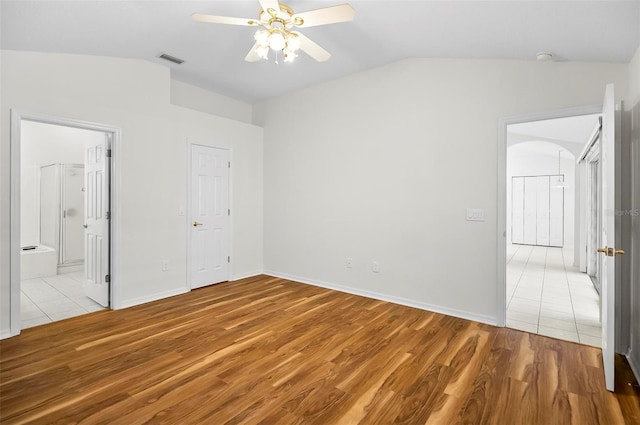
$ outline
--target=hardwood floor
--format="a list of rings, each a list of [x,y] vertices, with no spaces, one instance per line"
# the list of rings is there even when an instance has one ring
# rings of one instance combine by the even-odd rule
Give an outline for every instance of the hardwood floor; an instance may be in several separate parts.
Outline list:
[[[640,424],[640,392],[623,357],[618,358],[616,393],[606,392],[599,349],[504,328],[500,328],[275,278],[262,276],[196,290],[184,295],[119,311],[104,311],[24,330],[20,336],[0,341],[0,417],[2,424],[138,424],[149,423],[182,424],[493,424]]]

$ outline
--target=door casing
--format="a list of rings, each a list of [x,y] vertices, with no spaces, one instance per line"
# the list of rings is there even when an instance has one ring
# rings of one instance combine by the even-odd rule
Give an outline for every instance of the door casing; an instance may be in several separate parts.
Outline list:
[[[506,326],[506,259],[507,233],[506,229],[507,219],[507,180],[507,126],[513,124],[583,115],[602,113],[602,105],[591,105],[550,111],[546,112],[501,118],[498,123],[498,155],[497,196],[497,223],[496,232],[497,243],[496,252],[497,256],[496,277],[497,282],[496,299],[496,325],[502,327]]]
[[[120,225],[120,163],[119,159],[120,151],[121,130],[115,127],[84,121],[39,114],[18,111],[11,109],[10,155],[10,182],[11,186],[10,203],[10,303],[11,307],[10,320],[10,336],[18,335],[21,329],[20,314],[20,184],[21,158],[21,121],[28,121],[102,132],[112,136],[111,181],[111,234],[110,255],[111,259],[110,282],[110,304],[113,309],[120,308],[120,289],[118,285],[120,281],[120,248],[119,244],[121,232]]]

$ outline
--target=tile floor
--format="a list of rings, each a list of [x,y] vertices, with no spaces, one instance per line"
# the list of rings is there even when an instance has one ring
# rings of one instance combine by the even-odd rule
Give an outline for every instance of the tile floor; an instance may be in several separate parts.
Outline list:
[[[83,272],[77,272],[48,277],[25,280],[21,281],[21,313],[22,329],[93,312],[105,309],[84,295],[83,282]]]
[[[601,332],[599,296],[587,274],[579,272],[572,264],[573,248],[556,248],[520,245],[508,245],[507,250],[507,327],[593,346],[601,346]]]

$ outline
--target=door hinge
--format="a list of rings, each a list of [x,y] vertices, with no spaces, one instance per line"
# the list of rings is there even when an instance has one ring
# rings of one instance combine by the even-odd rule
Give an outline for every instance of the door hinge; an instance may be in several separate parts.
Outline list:
[[[228,163],[228,168],[231,168],[231,164],[229,160]]]
[[[230,217],[230,209],[228,209],[228,214]]]
[[[106,212],[106,213],[105,215],[107,220],[109,220],[111,216],[110,217],[110,212]]]
[[[228,256],[228,263],[230,263],[230,256]]]
[[[107,149],[106,152],[106,157],[109,158],[112,156],[112,151],[111,149]]]
[[[106,275],[105,276],[105,283],[110,283],[110,275],[108,274]]]

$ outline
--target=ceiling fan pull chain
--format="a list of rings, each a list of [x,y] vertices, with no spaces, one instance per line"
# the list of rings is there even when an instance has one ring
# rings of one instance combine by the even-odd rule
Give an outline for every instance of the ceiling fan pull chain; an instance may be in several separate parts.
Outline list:
[[[277,65],[279,64],[278,59],[278,52],[276,49],[275,54],[275,64]]]

